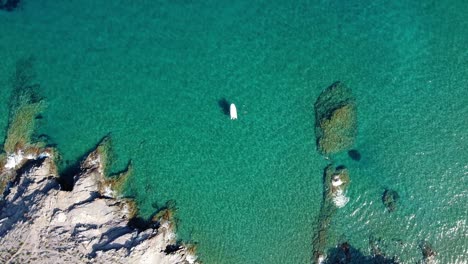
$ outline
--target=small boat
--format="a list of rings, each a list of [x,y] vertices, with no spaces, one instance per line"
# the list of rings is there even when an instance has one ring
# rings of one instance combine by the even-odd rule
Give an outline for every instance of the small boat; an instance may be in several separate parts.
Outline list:
[[[233,104],[230,104],[230,116],[231,120],[237,119],[237,110],[235,104],[231,103]]]

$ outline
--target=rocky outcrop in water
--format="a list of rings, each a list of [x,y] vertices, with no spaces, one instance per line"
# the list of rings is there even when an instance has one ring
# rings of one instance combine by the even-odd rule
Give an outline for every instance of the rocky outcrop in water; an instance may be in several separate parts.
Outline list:
[[[102,157],[98,149],[90,154],[81,165],[81,172],[73,178],[75,182],[72,191],[62,191],[58,182],[53,156],[38,156],[25,163],[11,182],[0,206],[0,263],[137,263],[155,263],[162,264],[185,263],[197,263],[193,247],[177,243],[172,219],[162,216],[154,220],[150,228],[143,230],[129,226],[129,222],[136,214],[135,204],[130,200],[119,198],[112,186],[116,181],[105,178]],[[15,171],[2,168],[3,173],[15,174]]]
[[[317,149],[319,153],[326,156],[350,149],[354,142],[356,136],[357,126],[357,117],[355,100],[351,93],[351,91],[340,82],[336,82],[322,92],[315,103],[315,130]],[[338,208],[345,206],[348,203],[349,199],[345,194],[347,186],[350,182],[349,171],[343,166],[336,167],[330,163],[325,169],[323,177],[323,198],[318,220],[317,232],[313,241],[313,263],[324,263],[327,258],[325,251],[328,232],[332,218]],[[358,151],[356,151],[352,153],[357,160]]]
[[[421,241],[420,245],[419,245],[422,252],[423,258],[423,259],[421,262],[421,264],[437,264],[438,262],[436,258],[437,254],[437,253],[427,241]]]
[[[318,151],[322,154],[326,156],[350,149],[354,143],[357,132],[357,111],[355,99],[352,94],[350,89],[340,82],[335,82],[321,93],[314,105],[315,111],[315,133]]]
[[[313,263],[324,263],[326,258],[325,251],[328,232],[332,218],[338,208],[345,206],[349,199],[349,198],[345,196],[346,189],[350,182],[349,173],[347,169],[343,166],[336,167],[332,165],[329,165],[325,168],[323,178],[324,182],[322,206],[319,214],[318,223],[318,231],[313,241],[314,255]]]

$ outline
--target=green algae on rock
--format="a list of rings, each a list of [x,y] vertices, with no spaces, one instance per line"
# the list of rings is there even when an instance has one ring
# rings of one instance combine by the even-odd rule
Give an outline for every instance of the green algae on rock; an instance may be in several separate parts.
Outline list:
[[[86,168],[93,169],[97,169],[101,173],[105,175],[109,175],[108,173],[108,169],[111,165],[112,140],[110,135],[105,135],[101,140],[96,147],[95,150],[90,153],[86,159],[82,162],[81,166]]]
[[[0,201],[8,191],[8,186],[15,180],[17,176],[24,167],[28,167],[28,162],[44,160],[46,158],[56,159],[56,150],[51,147],[46,147],[45,142],[33,142],[32,136],[36,125],[36,119],[40,114],[44,108],[44,101],[39,97],[37,92],[39,85],[34,83],[34,79],[35,73],[33,67],[34,60],[31,56],[27,58],[18,60],[15,72],[12,77],[12,93],[10,98],[9,111],[9,121],[3,148],[4,153],[0,153]],[[50,163],[50,171],[56,171],[55,163]]]
[[[5,153],[0,153],[0,171],[2,167],[3,169],[4,167],[5,166],[7,161],[7,157]]]
[[[328,155],[333,154],[350,149],[354,143],[357,132],[357,112],[355,99],[352,94],[350,89],[340,82],[335,82],[321,93],[314,105],[315,111],[315,132],[318,151],[324,155]]]
[[[115,198],[122,197],[123,195],[124,188],[129,178],[133,173],[133,164],[131,160],[123,171],[116,173],[110,175],[109,170],[111,163],[112,159],[112,141],[110,135],[106,135],[100,142],[97,146],[95,150],[90,153],[86,159],[82,162],[81,167],[90,170],[97,170],[101,174],[106,176],[97,180],[100,191],[103,195]]]
[[[125,187],[129,179],[133,174],[134,170],[133,163],[130,159],[127,166],[123,171],[113,174],[110,175],[106,182],[110,189],[114,191],[118,196],[122,196],[124,192]]]
[[[9,123],[4,145],[4,150],[9,154],[22,150],[26,152],[29,150],[35,152],[45,145],[41,143],[32,143],[32,136],[35,126],[36,117],[43,111],[45,105],[42,99],[38,96],[37,91],[39,85],[34,83],[34,75],[33,65],[34,59],[30,57],[18,61],[16,65],[16,70],[12,80],[12,93],[10,101],[10,106]]]

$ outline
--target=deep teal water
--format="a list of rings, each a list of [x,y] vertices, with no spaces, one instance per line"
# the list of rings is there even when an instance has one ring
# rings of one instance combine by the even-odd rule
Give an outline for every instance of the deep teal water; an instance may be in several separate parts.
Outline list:
[[[421,1],[412,4],[405,1],[294,1],[235,1],[176,1],[141,1],[137,4],[124,1],[69,1],[60,4],[55,1],[25,2],[17,12],[0,14],[0,97],[1,125],[7,126],[8,82],[17,59],[31,55],[36,56],[37,76],[49,106],[40,122],[39,133],[46,133],[62,152],[64,159],[73,162],[91,148],[107,133],[112,133],[117,158],[114,170],[121,169],[130,158],[134,161],[136,175],[127,192],[137,195],[142,215],[148,215],[167,200],[176,200],[180,238],[199,242],[199,255],[205,263],[308,263],[312,253],[311,245],[321,201],[322,172],[327,163],[315,150],[313,103],[321,91],[336,80],[344,81],[353,91],[358,101],[359,135],[355,146],[363,156],[358,163],[343,155],[335,159],[350,168],[352,182],[347,193],[351,201],[337,213],[330,229],[329,248],[346,240],[365,254],[369,254],[369,236],[382,238],[382,249],[390,256],[397,255],[403,263],[414,263],[422,258],[418,245],[424,239],[432,244],[441,263],[466,263],[468,252],[467,226],[468,134],[468,5],[465,1]],[[381,196],[385,188],[397,189],[401,197],[398,210],[389,215],[382,204]],[[237,104],[240,119],[231,122],[217,103],[222,97]]]

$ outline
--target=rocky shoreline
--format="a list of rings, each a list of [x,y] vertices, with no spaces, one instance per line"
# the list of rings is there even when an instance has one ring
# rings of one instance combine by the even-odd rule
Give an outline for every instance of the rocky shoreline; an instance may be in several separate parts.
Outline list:
[[[9,122],[2,152],[0,150],[0,263],[124,263],[193,264],[198,263],[194,245],[189,245],[177,240],[175,232],[174,208],[166,206],[155,213],[151,220],[138,218],[135,202],[122,196],[126,181],[132,173],[133,168],[131,161],[126,170],[114,176],[108,173],[111,143],[109,136],[104,138],[81,162],[75,173],[71,175],[59,175],[57,167],[60,154],[55,149],[33,135],[36,121],[41,116],[45,103],[38,94],[40,85],[34,82],[34,57],[30,57],[18,60],[12,79],[12,91],[10,102]]]
[[[114,179],[110,180],[104,173],[104,154],[100,152],[101,143],[81,164],[80,171],[74,178],[73,190],[69,191],[61,190],[53,152],[47,149],[37,155],[25,157],[14,153],[7,158],[18,163],[6,163],[1,170],[1,177],[13,179],[8,184],[0,205],[0,263],[6,263],[78,263],[190,263],[198,263],[194,246],[179,243],[176,239],[174,223],[170,213],[160,213],[149,222],[146,229],[132,227],[129,223],[136,215],[136,208],[132,200],[118,197]]]

